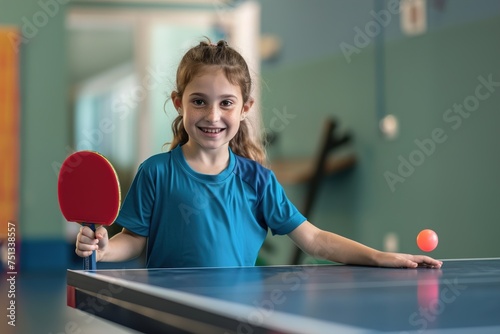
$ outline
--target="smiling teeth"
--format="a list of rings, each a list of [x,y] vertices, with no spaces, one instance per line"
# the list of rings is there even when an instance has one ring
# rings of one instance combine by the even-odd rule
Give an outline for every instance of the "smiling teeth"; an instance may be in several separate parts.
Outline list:
[[[221,129],[209,129],[203,128],[205,129],[202,129],[203,132],[208,133],[217,133],[221,132]]]

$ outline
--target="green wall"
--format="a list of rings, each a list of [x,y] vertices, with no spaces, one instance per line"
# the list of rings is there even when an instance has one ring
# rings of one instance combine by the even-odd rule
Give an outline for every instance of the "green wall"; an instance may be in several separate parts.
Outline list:
[[[13,1],[0,0],[0,24],[17,25],[26,37],[25,42],[20,45],[21,97],[21,165],[20,176],[21,180],[20,201],[20,238],[23,244],[34,241],[34,250],[31,245],[21,246],[24,262],[36,262],[33,253],[29,259],[25,256],[28,252],[37,251],[52,260],[50,265],[60,265],[65,259],[64,253],[55,244],[64,239],[64,226],[57,202],[57,171],[52,167],[62,162],[66,155],[66,146],[68,142],[68,126],[66,74],[65,65],[66,61],[64,35],[65,5],[61,5],[57,2],[51,7],[43,7],[36,1]],[[49,247],[44,247],[47,240]]]
[[[324,183],[320,196],[310,220],[321,227],[340,233],[377,248],[384,248],[383,240],[387,233],[396,233],[399,239],[399,250],[405,252],[420,252],[415,245],[416,234],[423,228],[434,228],[440,236],[440,246],[431,254],[436,257],[447,258],[500,256],[498,213],[498,200],[500,196],[500,178],[495,174],[500,168],[500,156],[497,148],[500,137],[497,127],[500,122],[500,45],[497,41],[500,30],[500,17],[439,30],[419,36],[387,42],[384,47],[385,82],[375,82],[375,54],[372,46],[365,48],[349,64],[342,55],[263,71],[262,76],[268,87],[263,92],[264,123],[269,125],[274,115],[273,109],[286,110],[288,114],[295,116],[279,134],[280,139],[270,152],[275,156],[311,155],[315,151],[323,119],[329,116],[337,116],[343,128],[353,132],[355,140],[349,149],[357,155],[359,162],[355,170],[341,176],[330,178]],[[385,85],[385,112],[396,115],[400,123],[400,133],[397,139],[388,141],[379,134],[375,108],[377,101],[376,85]],[[471,104],[470,116],[463,118],[459,127],[455,118],[451,123],[449,110],[456,104],[473,103],[480,76],[487,80],[490,76],[497,86],[492,87],[493,93],[480,87],[480,94],[489,95],[476,106]],[[391,188],[384,175],[388,171],[397,175],[401,156],[408,161],[410,157],[419,165]],[[435,129],[442,129],[441,143],[435,143],[435,149],[424,153],[414,141],[429,138]],[[304,195],[303,186],[287,186],[288,195],[300,206]]]

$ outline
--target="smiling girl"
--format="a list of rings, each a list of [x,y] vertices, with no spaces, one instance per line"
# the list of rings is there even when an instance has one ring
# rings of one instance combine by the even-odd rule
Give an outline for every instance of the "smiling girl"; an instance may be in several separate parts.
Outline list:
[[[99,227],[94,234],[88,227],[82,227],[77,237],[76,253],[84,258],[97,249],[97,261],[124,261],[139,256],[147,246],[147,267],[198,267],[253,266],[269,229],[273,234],[287,235],[303,250],[310,255],[336,262],[362,265],[415,268],[420,265],[437,268],[443,263],[426,256],[381,252],[336,234],[319,229],[309,222],[288,199],[272,171],[264,167],[265,153],[263,146],[249,135],[249,122],[245,119],[253,106],[251,78],[248,67],[243,57],[223,40],[215,44],[202,42],[188,51],[181,60],[176,76],[176,90],[172,92],[171,98],[178,114],[172,125],[174,137],[169,151],[151,157],[142,163],[123,204],[116,222],[124,229],[109,240],[106,228]]]

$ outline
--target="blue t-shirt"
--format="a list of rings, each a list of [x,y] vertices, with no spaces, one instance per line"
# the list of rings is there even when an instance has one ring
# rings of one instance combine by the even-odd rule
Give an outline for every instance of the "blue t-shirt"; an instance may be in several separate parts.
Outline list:
[[[273,172],[254,161],[236,155],[229,149],[230,159],[228,167],[218,175],[209,175],[197,173],[187,164],[180,145],[169,152],[158,154],[151,157],[142,163],[121,208],[117,223],[132,232],[148,238],[147,249],[147,266],[151,268],[166,267],[211,267],[234,266],[253,266],[269,229],[272,233],[281,235],[290,233],[306,219],[287,198]]]

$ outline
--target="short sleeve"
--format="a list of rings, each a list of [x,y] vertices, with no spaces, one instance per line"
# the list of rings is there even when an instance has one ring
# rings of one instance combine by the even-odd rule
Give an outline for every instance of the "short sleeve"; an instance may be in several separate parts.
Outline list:
[[[284,235],[291,232],[302,223],[307,220],[287,197],[283,188],[279,183],[272,171],[269,175],[269,179],[264,189],[260,205],[262,211],[261,212],[267,225],[273,234]]]
[[[154,172],[144,164],[141,164],[123,203],[118,217],[116,223],[130,231],[139,235],[147,237],[149,234],[150,221],[153,210],[155,195]]]

